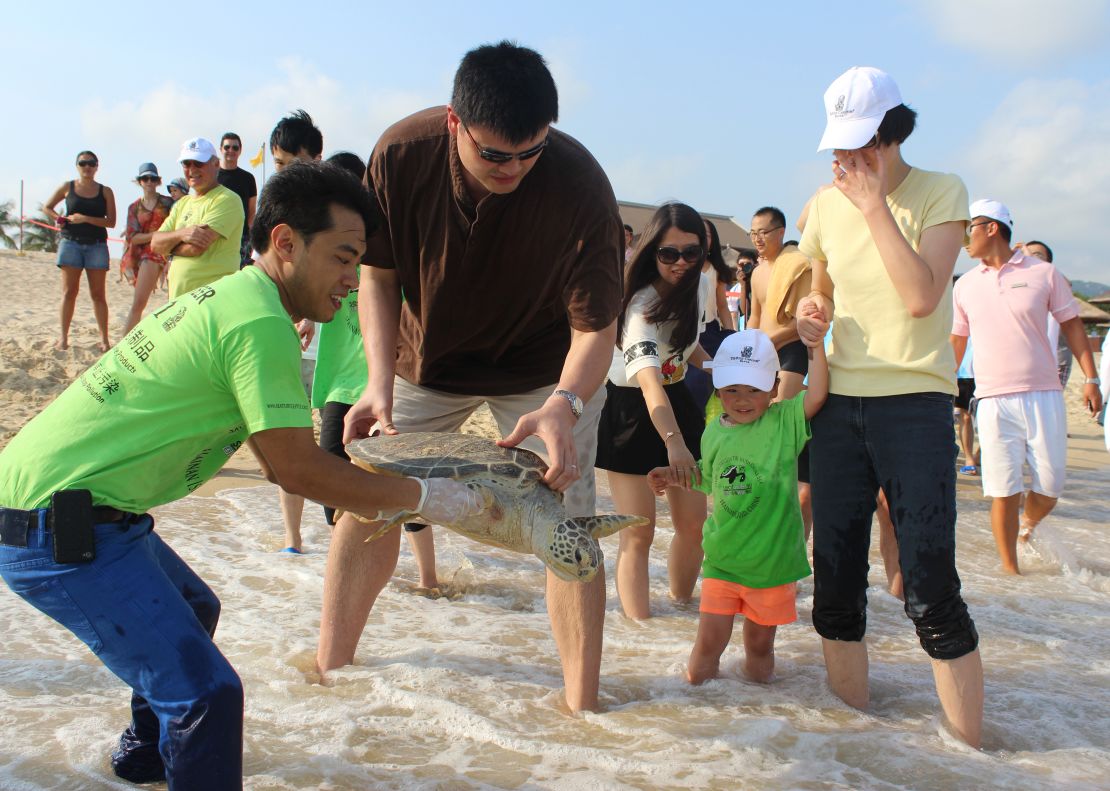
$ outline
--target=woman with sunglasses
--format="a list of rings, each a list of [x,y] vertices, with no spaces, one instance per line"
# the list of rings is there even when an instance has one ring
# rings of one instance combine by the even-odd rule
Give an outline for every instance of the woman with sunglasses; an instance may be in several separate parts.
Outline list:
[[[100,337],[99,349],[106,352],[110,345],[108,337],[108,309],[105,290],[109,261],[106,229],[114,227],[116,220],[114,196],[111,189],[95,181],[98,164],[97,156],[89,151],[81,151],[76,160],[79,178],[62,184],[43,205],[43,211],[60,229],[57,264],[62,274],[62,300],[60,312],[61,335],[54,347],[58,350],[68,350],[68,335],[80,286],[81,271],[85,271]],[[59,214],[54,208],[65,198],[65,215]]]
[[[682,381],[690,364],[699,366],[708,358],[698,344],[709,286],[700,273],[706,254],[706,229],[700,214],[682,203],[668,203],[659,208],[645,229],[625,271],[623,308],[618,321],[618,344],[609,373],[606,402],[599,424],[597,467],[607,470],[615,508],[618,513],[643,515],[651,520],[647,526],[622,530],[616,568],[618,594],[626,616],[637,619],[649,618],[649,553],[655,529],[655,498],[646,476],[655,466],[668,466],[683,480],[695,475],[704,418]],[[706,516],[706,499],[701,493],[672,487],[666,490],[675,533],[670,545],[668,563],[670,594],[677,601],[690,600],[702,560],[702,526]]]
[[[168,216],[173,204],[171,197],[158,194],[157,189],[162,180],[154,163],[145,163],[140,166],[136,180],[142,189],[142,196],[128,207],[125,237],[126,248],[121,263],[121,270],[134,288],[133,301],[123,334],[128,333],[139,321],[167,263],[165,258],[151,249],[150,243],[153,233],[158,230]]]

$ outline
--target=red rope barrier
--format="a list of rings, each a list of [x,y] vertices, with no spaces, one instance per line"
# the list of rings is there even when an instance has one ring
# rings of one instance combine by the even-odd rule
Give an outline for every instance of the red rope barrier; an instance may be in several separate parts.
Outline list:
[[[59,226],[51,225],[43,223],[26,216],[21,217],[25,221],[43,228],[57,232],[59,232],[63,229]],[[123,243],[125,243],[125,240],[120,238],[108,237],[108,241]]]

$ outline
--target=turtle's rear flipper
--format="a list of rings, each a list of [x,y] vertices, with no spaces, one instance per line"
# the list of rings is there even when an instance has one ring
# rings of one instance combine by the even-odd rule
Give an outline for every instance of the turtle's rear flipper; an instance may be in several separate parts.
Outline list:
[[[416,514],[408,511],[401,511],[388,518],[378,529],[365,540],[365,544],[374,541],[382,537],[392,529],[411,519]]]
[[[636,527],[648,524],[650,520],[644,516],[626,515],[599,515],[590,517],[576,517],[573,521],[587,529],[592,537],[598,539],[611,535],[627,527]]]

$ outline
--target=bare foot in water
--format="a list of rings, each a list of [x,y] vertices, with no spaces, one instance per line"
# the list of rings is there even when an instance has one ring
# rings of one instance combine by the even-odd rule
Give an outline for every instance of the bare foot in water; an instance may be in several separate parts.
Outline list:
[[[102,352],[107,352],[111,346],[110,342],[107,340],[101,340],[97,345],[98,349]]]
[[[68,341],[65,339],[60,339],[54,343],[53,348],[58,351],[64,351],[68,350]]]

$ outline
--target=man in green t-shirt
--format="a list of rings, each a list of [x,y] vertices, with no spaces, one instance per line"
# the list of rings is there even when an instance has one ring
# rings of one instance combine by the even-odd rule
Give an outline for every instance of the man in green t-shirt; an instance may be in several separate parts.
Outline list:
[[[184,142],[179,158],[186,179],[193,192],[175,203],[170,214],[152,238],[151,248],[163,256],[174,255],[169,271],[169,289],[171,299],[239,270],[240,246],[245,217],[242,202],[238,195],[218,182],[219,160],[213,143],[203,138],[195,138]]]
[[[116,775],[137,782],[166,778],[172,788],[241,788],[243,693],[239,678],[212,641],[221,605],[211,590],[155,533],[148,509],[186,496],[212,477],[244,442],[251,446],[269,479],[294,492],[347,511],[374,516],[406,510],[436,522],[481,510],[480,498],[457,481],[383,478],[346,463],[316,446],[299,368],[299,343],[291,318],[329,322],[352,287],[376,216],[364,187],[348,173],[331,165],[302,164],[274,177],[262,193],[251,242],[260,255],[257,265],[184,294],[147,317],[25,427],[0,454],[0,575],[13,591],[80,637],[112,672],[133,688],[132,719],[111,759]]]

